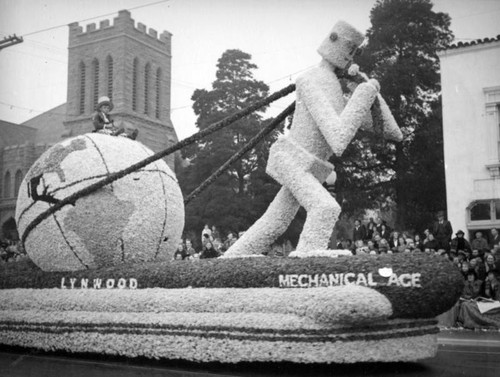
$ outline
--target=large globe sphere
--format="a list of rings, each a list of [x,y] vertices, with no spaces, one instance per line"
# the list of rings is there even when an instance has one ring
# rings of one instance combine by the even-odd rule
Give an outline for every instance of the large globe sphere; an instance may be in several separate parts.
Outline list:
[[[27,254],[43,271],[70,271],[113,266],[122,263],[171,259],[182,234],[184,223],[184,213],[183,198],[175,175],[163,160],[158,160],[78,200],[72,205],[67,205],[43,221],[28,233],[24,244]],[[35,163],[28,172],[19,191],[15,216],[21,238],[28,225],[41,213],[45,211],[56,202],[87,186],[150,156],[154,153],[141,143],[127,138],[92,133],[65,140],[48,149]]]

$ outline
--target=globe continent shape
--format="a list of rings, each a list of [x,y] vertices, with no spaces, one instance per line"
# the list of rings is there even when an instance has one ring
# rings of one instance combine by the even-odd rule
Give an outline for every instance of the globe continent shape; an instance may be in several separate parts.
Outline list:
[[[25,250],[34,263],[45,271],[72,271],[108,267],[118,264],[172,259],[184,227],[184,207],[182,194],[175,175],[163,160],[157,160],[135,172],[129,174],[94,192],[79,199],[72,205],[67,205],[40,223],[27,234],[24,243]],[[154,153],[141,143],[127,138],[91,133],[65,140],[48,149],[33,165],[22,182],[17,201],[15,218],[21,238],[30,223],[40,214],[54,205],[54,201],[62,200],[75,192],[149,157]]]

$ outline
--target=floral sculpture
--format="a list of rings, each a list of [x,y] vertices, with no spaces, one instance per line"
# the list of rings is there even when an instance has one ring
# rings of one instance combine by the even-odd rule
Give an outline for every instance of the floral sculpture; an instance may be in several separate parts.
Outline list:
[[[182,195],[175,176],[164,160],[159,160],[63,208],[41,223],[28,234],[24,246],[30,258],[42,269],[48,271],[66,271],[106,267],[126,262],[136,262],[166,259],[171,259],[182,233],[184,221],[184,209]],[[38,159],[28,172],[21,185],[16,208],[16,221],[21,237],[30,223],[43,211],[73,193],[111,174],[150,156],[154,153],[142,144],[124,137],[115,137],[94,133],[90,133],[63,141],[50,148]]]
[[[327,179],[333,184],[335,177],[334,166],[327,161],[333,153],[340,157],[361,126],[367,129],[374,128],[370,118],[370,108],[377,97],[379,85],[375,79],[369,79],[355,88],[350,98],[346,101],[336,70],[347,68],[364,39],[363,35],[346,22],[339,21],[317,50],[323,59],[320,64],[297,79],[297,103],[290,132],[279,137],[271,148],[266,172],[283,186],[263,216],[226,252],[225,257],[237,257],[242,255],[261,254],[287,229],[301,205],[307,210],[307,218],[297,248],[297,253],[302,253],[326,249],[332,230],[341,211],[340,206],[321,184]],[[378,95],[384,128],[384,137],[395,140],[401,140],[402,134],[383,99]]]

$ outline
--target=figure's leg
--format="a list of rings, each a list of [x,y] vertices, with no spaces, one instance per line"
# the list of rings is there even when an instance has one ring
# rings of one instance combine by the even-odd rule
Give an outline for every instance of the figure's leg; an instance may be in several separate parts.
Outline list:
[[[276,239],[284,233],[294,218],[300,206],[297,201],[287,188],[282,187],[271,204],[261,218],[244,233],[228,250],[224,255],[224,258],[248,255],[259,254],[268,249]]]
[[[293,194],[298,201],[307,211],[307,217],[297,247],[297,252],[306,252],[314,250],[323,250],[327,248],[329,240],[335,224],[341,212],[341,208],[337,202],[315,177],[311,174],[307,173],[295,178],[300,180],[300,184],[295,184],[291,190]]]
[[[113,131],[113,136],[119,136],[125,133],[125,129],[122,127],[118,128],[114,128]]]

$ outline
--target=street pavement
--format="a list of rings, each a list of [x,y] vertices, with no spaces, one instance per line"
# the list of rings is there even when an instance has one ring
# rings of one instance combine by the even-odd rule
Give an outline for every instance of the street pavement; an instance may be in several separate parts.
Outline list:
[[[250,363],[231,365],[215,363],[205,364],[137,359],[99,357],[95,355],[72,357],[67,354],[59,354],[35,352],[26,352],[20,349],[0,348],[0,377],[57,377],[61,376],[76,377],[136,377],[140,376],[157,377],[196,377],[237,376],[241,377],[310,376],[318,377],[329,376],[363,376],[367,377],[412,376],[455,377],[459,376],[470,377],[500,377],[500,331],[446,331],[440,333],[438,339],[439,347],[437,357],[414,363],[365,363],[349,365],[300,365],[288,363]]]

